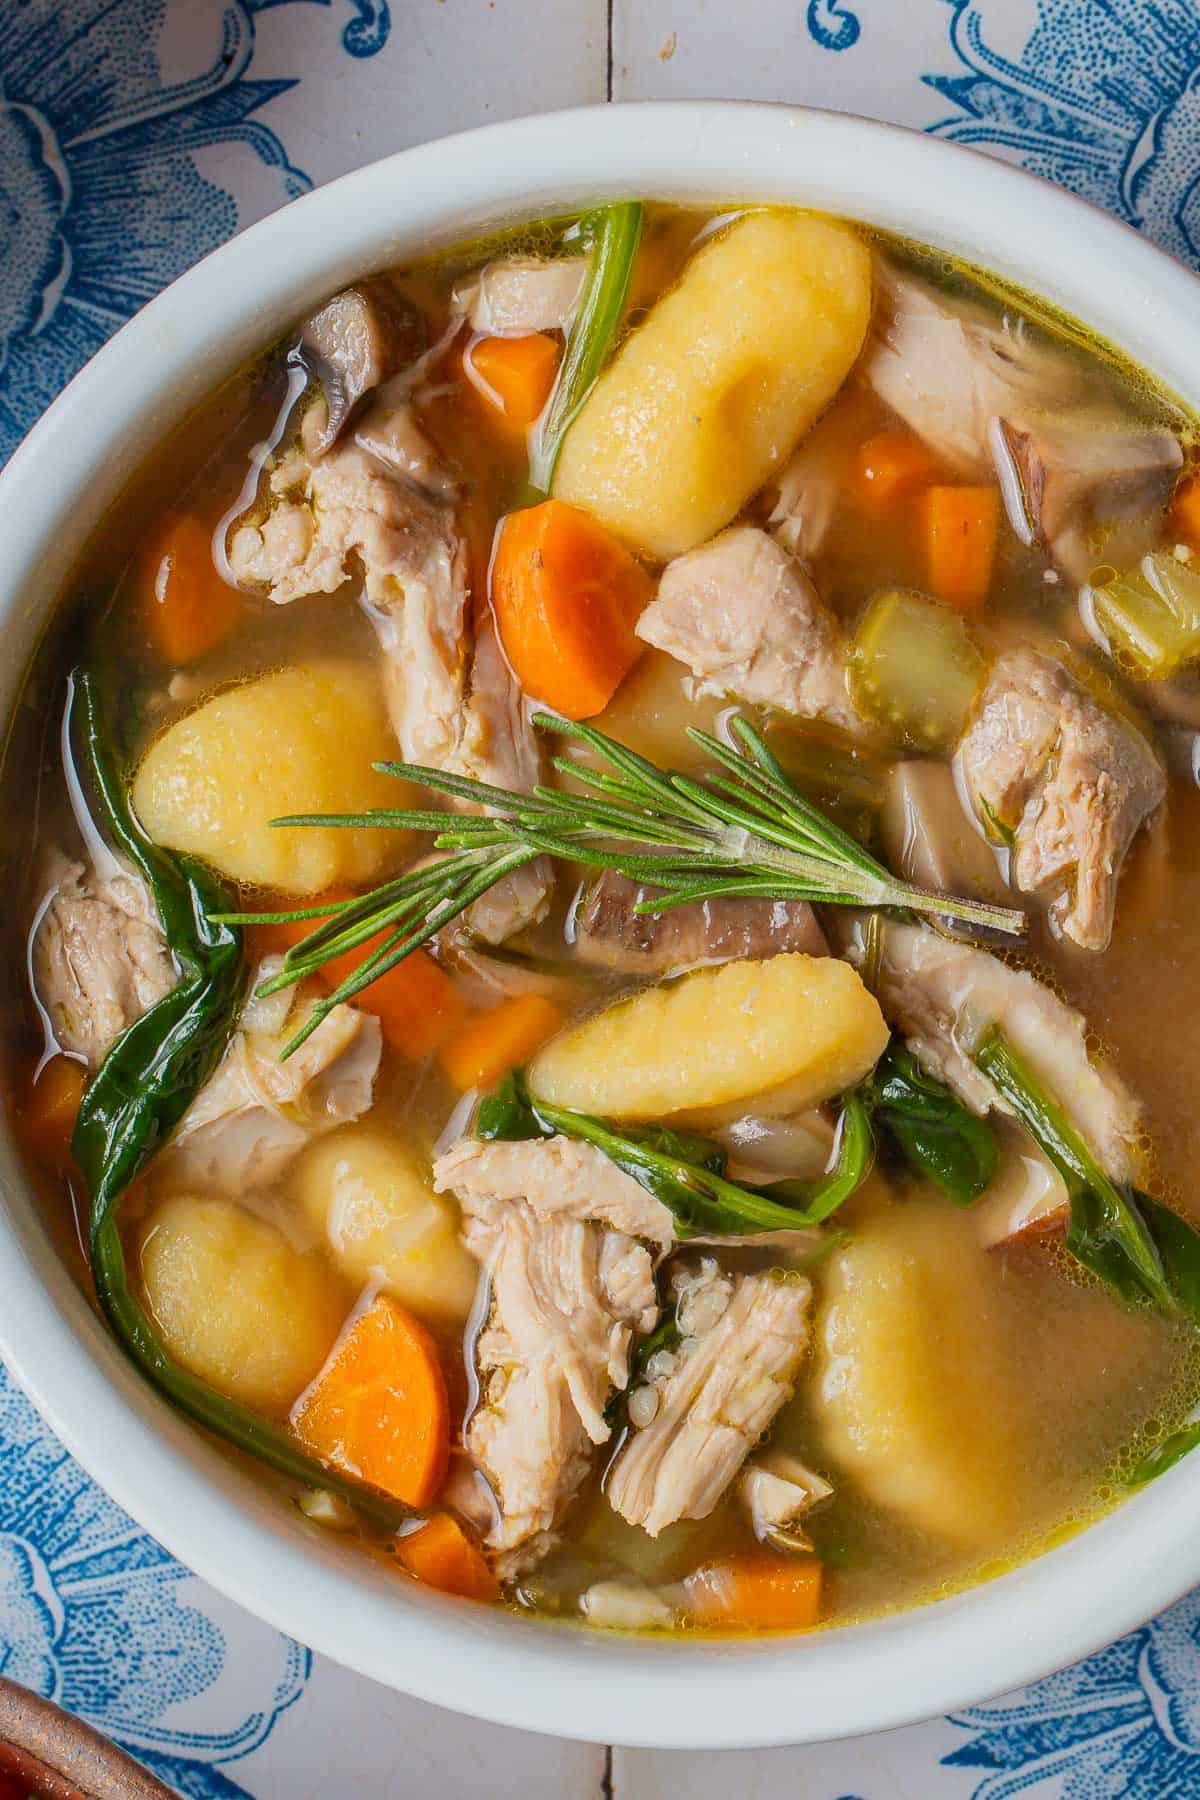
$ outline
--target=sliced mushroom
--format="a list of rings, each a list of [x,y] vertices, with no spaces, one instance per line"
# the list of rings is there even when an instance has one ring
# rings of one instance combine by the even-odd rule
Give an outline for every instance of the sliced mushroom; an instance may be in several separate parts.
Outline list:
[[[367,281],[339,292],[302,324],[300,339],[301,352],[322,386],[327,416],[307,446],[312,457],[322,455],[337,440],[366,396],[420,351],[422,332],[415,312],[381,281]]]
[[[880,823],[883,848],[890,867],[909,882],[939,892],[1004,902],[1008,888],[1001,876],[995,854],[963,807],[950,765],[935,760],[909,759],[895,765],[888,777]]]
[[[1145,427],[1116,411],[1072,414],[1065,422],[994,417],[988,427],[988,441],[1010,524],[1022,543],[1044,546],[1070,578],[1084,582],[1100,558],[1123,567],[1138,558],[1156,542],[1170,492],[1183,460],[1177,437],[1164,427]]]

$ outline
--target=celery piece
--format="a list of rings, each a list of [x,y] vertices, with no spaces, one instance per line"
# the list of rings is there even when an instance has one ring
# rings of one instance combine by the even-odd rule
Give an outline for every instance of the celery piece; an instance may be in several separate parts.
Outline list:
[[[1200,655],[1200,572],[1177,559],[1172,552],[1160,550],[1146,555],[1136,568],[1086,590],[1085,597],[1114,657],[1144,678],[1159,680],[1171,677],[1185,664]]]
[[[873,595],[859,621],[849,656],[851,693],[860,710],[903,744],[926,751],[946,750],[960,738],[984,675],[984,662],[961,617],[944,604],[913,590],[887,589]]]

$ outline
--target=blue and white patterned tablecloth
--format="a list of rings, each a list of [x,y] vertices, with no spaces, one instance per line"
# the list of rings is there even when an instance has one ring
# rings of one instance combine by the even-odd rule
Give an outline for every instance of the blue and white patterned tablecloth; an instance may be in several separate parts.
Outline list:
[[[726,96],[814,101],[897,120],[1014,159],[1114,211],[1187,260],[1200,263],[1200,0],[755,0],[749,12],[724,0],[366,0],[0,0],[0,461],[8,454],[67,378],[152,293],[232,232],[321,181],[391,149],[485,120],[610,98]],[[481,1726],[381,1690],[312,1656],[208,1590],[124,1516],[64,1453],[0,1366],[0,1671],[73,1709],[120,1741],[184,1795],[268,1800],[419,1795],[648,1800],[687,1788],[691,1800],[810,1795],[813,1800],[1180,1800],[1200,1794],[1200,1594],[1101,1654],[1022,1693],[947,1720],[847,1745],[721,1756],[598,1750]]]

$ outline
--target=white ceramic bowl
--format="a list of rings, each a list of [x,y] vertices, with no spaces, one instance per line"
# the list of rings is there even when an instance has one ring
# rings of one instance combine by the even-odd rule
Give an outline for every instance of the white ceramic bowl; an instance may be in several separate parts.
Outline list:
[[[1089,1531],[1012,1573],[934,1605],[793,1640],[705,1643],[627,1640],[490,1610],[423,1591],[349,1552],[261,1490],[170,1411],[132,1371],[56,1257],[6,1136],[0,1147],[0,1351],[62,1440],[123,1507],[204,1579],[282,1629],[364,1674],[440,1704],[514,1726],[627,1745],[728,1747],[790,1743],[872,1731],[940,1713],[1009,1690],[1100,1647],[1200,1583],[1200,1456],[1192,1457]],[[947,248],[1033,289],[1095,326],[1192,403],[1200,406],[1200,291],[1193,276],[1121,225],[1039,180],[942,142],[851,117],[767,106],[701,103],[583,110],[488,128],[385,159],[291,204],[215,253],[143,309],[91,362],[47,412],[0,477],[0,716],[5,719],[49,609],[86,536],[146,453],[214,385],[314,301],[355,275],[471,237],[515,216],[536,217],[611,197],[792,202],[846,214]]]

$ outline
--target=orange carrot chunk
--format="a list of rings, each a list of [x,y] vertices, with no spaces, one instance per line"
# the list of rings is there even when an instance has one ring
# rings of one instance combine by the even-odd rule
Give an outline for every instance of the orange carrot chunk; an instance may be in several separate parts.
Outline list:
[[[433,1339],[425,1327],[387,1296],[380,1295],[358,1316],[340,1338],[320,1374],[297,1403],[291,1422],[299,1441],[328,1464],[409,1505],[422,1508],[435,1497],[445,1477],[449,1454],[449,1411],[446,1384]]]
[[[937,459],[927,445],[912,432],[897,427],[877,433],[861,445],[854,460],[853,477],[854,490],[862,506],[873,511],[885,511],[905,496],[934,479],[938,471]]]
[[[437,1051],[451,1033],[459,1028],[467,1011],[466,1003],[451,979],[426,951],[418,949],[355,995],[352,1004],[379,1017],[385,1042],[411,1061],[418,1062]],[[255,927],[256,954],[281,953],[301,942],[323,921],[312,919]],[[361,947],[330,960],[315,975],[330,992],[356,971],[361,963],[380,948],[388,933],[382,933]],[[327,899],[345,899],[345,893],[323,896]]]
[[[553,337],[540,333],[514,338],[492,336],[481,338],[464,355],[464,369],[473,386],[512,429],[526,431],[537,421],[550,398],[560,359],[560,346]]]
[[[562,1028],[564,1021],[560,1010],[542,994],[530,993],[511,998],[490,1011],[477,1014],[467,1022],[463,1029],[441,1048],[439,1061],[451,1083],[464,1092],[475,1087],[492,1087],[506,1072],[527,1060],[540,1045]]]
[[[933,594],[960,612],[975,611],[986,601],[991,586],[999,521],[999,495],[994,486],[936,486],[930,487],[924,495],[923,522],[928,587]]]
[[[492,598],[504,651],[520,683],[530,695],[572,719],[590,718],[604,708],[644,648],[633,628],[653,594],[652,578],[632,554],[594,519],[563,502],[554,499],[507,516],[500,530],[492,571]]]
[[[397,1555],[404,1567],[427,1584],[442,1591],[470,1599],[486,1601],[495,1599],[499,1593],[499,1584],[482,1553],[450,1515],[440,1512],[419,1530],[398,1540]]]
[[[236,624],[243,606],[240,594],[221,579],[213,563],[210,531],[195,515],[185,514],[170,519],[148,548],[140,575],[142,611],[154,648],[167,664],[188,665],[216,646]]]
[[[1200,474],[1193,473],[1183,477],[1175,488],[1170,507],[1169,520],[1170,528],[1187,546],[1200,551]]]
[[[32,1085],[24,1112],[24,1126],[26,1140],[37,1161],[60,1173],[71,1165],[70,1143],[87,1078],[84,1066],[66,1055],[57,1055],[47,1064]]]
[[[797,1630],[809,1628],[819,1622],[823,1568],[818,1558],[781,1555],[760,1551],[733,1554],[703,1565],[685,1579],[688,1611],[697,1622],[734,1630]]]

